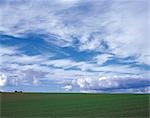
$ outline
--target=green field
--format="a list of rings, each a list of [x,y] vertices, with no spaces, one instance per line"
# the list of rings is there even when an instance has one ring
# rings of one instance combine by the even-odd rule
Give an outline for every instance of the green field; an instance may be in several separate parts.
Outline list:
[[[37,118],[41,118],[45,117],[50,118],[149,118],[149,100],[150,94],[89,94],[69,93],[0,93],[1,103],[1,110],[0,108],[1,114],[1,118],[21,118],[26,117]]]

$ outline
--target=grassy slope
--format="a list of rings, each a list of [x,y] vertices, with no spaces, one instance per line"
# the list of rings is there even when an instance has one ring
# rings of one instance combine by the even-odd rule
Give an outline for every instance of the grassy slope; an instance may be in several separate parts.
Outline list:
[[[34,93],[1,93],[1,114],[2,118],[6,117],[13,117],[17,118],[28,117],[51,117],[49,116],[56,118],[66,117],[85,118],[96,118],[94,117],[100,118],[100,117],[104,118],[109,117],[107,118],[131,117],[148,118],[149,100],[150,95],[146,94],[140,94],[142,95],[136,94],[62,94]]]

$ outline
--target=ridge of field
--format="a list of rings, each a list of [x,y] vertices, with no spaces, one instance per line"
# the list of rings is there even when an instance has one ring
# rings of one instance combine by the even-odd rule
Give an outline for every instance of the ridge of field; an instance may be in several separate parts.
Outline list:
[[[52,118],[149,118],[150,116],[149,112],[150,108],[150,94],[101,94],[69,93],[0,93],[1,106],[0,113],[1,118],[45,118],[43,117]]]

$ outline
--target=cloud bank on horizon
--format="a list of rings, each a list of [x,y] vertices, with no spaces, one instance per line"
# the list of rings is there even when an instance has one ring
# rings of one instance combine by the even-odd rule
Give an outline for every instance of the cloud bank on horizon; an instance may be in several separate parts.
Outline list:
[[[24,1],[16,0],[1,0],[0,3],[0,77],[0,91],[12,91],[16,90],[31,91],[60,92],[66,91],[85,92],[117,92],[150,93],[150,49],[149,30],[150,25],[149,21],[150,17],[150,2],[147,0],[94,0],[57,0],[53,1],[49,0],[22,0]]]

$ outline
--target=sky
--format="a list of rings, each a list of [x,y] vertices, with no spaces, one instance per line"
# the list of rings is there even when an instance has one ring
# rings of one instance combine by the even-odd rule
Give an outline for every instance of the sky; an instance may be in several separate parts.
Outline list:
[[[29,92],[79,92],[110,93],[150,93],[150,41],[149,37],[150,27],[150,2],[147,0],[0,0],[0,91],[16,91],[14,90]]]

